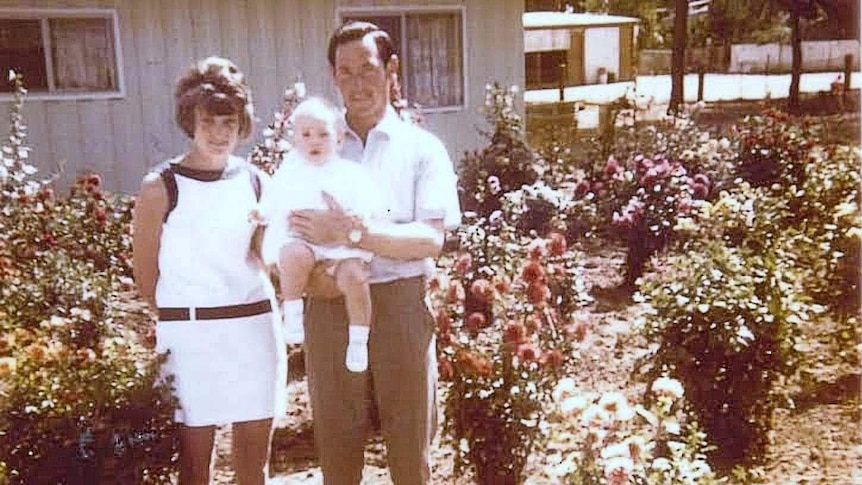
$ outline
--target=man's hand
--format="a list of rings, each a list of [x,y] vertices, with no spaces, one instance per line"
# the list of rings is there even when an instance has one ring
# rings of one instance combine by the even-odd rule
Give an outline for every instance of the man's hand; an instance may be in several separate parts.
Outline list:
[[[322,192],[323,199],[329,208],[325,210],[307,209],[294,211],[289,215],[288,222],[291,229],[299,234],[302,238],[311,243],[325,246],[344,245],[349,245],[347,236],[353,225],[353,219],[329,193]]]

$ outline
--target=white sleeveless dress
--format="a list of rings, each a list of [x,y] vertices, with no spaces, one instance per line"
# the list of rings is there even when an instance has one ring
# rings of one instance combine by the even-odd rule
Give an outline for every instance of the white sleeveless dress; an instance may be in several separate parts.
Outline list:
[[[216,307],[270,300],[274,311],[248,317],[203,320],[159,321],[156,330],[157,351],[170,351],[163,373],[173,375],[173,385],[181,406],[175,420],[189,426],[214,425],[270,418],[285,411],[286,358],[277,317],[274,291],[264,275],[248,258],[251,236],[254,228],[247,217],[257,203],[255,191],[249,172],[251,168],[245,161],[232,157],[223,174],[215,180],[174,165],[178,201],[163,224],[159,254],[159,275],[156,287],[157,307]]]

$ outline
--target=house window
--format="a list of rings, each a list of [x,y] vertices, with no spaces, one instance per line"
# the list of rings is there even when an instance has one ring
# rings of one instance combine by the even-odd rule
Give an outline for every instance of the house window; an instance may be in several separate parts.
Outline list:
[[[554,51],[534,52],[525,54],[525,64],[526,84],[528,89],[556,87],[560,85],[566,85],[566,70],[565,65],[567,57],[567,51],[562,50],[558,51]]]
[[[114,11],[41,11],[30,9],[26,11],[12,11],[0,10],[0,70],[3,76],[11,69],[22,74],[28,90],[34,95],[74,95],[100,93],[117,94],[121,92],[120,68],[116,18]],[[0,93],[10,93],[13,88],[10,83],[0,82]]]
[[[390,34],[400,61],[402,93],[406,99],[425,108],[444,108],[461,107],[465,105],[463,10],[447,8],[428,10],[383,10],[342,12],[341,21],[361,20],[374,23]]]

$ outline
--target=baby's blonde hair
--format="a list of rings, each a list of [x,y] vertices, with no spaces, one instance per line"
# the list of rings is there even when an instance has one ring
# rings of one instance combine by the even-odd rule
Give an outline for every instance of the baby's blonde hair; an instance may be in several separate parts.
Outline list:
[[[295,123],[297,118],[304,117],[315,120],[322,121],[331,125],[337,133],[344,132],[344,122],[342,117],[335,105],[323,98],[319,97],[309,97],[299,103],[290,116],[290,122]]]

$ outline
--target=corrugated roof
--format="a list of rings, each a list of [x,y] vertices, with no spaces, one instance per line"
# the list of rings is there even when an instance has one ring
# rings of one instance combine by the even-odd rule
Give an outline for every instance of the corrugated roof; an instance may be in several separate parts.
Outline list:
[[[614,26],[616,25],[636,23],[641,22],[638,18],[605,14],[587,13],[545,12],[527,12],[523,14],[523,25],[525,29],[544,29],[578,27]]]

